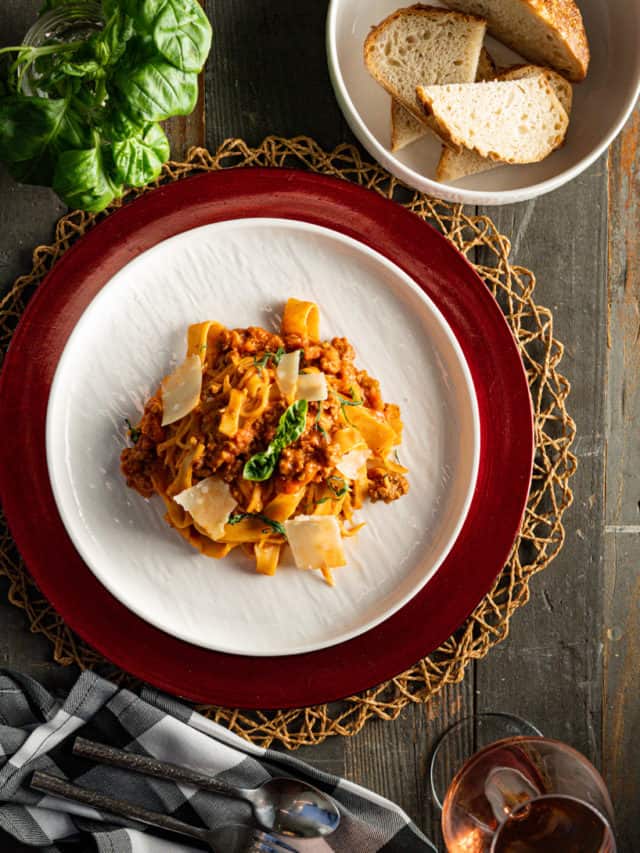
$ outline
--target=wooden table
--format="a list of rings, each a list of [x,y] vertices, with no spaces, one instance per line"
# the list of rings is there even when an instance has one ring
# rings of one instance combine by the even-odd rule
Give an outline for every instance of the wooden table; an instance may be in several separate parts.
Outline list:
[[[571,184],[536,201],[486,211],[513,243],[512,257],[537,273],[536,300],[554,309],[556,336],[567,345],[562,368],[573,384],[568,406],[578,425],[579,470],[572,482],[576,501],[566,517],[566,545],[554,564],[531,583],[531,601],[513,617],[509,638],[469,669],[464,683],[447,689],[428,705],[410,706],[395,723],[372,722],[354,739],[335,738],[298,754],[327,770],[346,776],[397,801],[425,831],[436,834],[437,817],[430,804],[426,774],[429,749],[443,728],[466,714],[490,709],[510,711],[532,720],[547,734],[575,746],[602,769],[616,806],[620,852],[640,850],[640,629],[640,438],[640,207],[638,197],[640,110],[636,112],[609,153]],[[179,158],[190,144],[205,144],[212,150],[228,137],[241,137],[253,145],[269,134],[313,136],[326,149],[353,139],[339,111],[329,82],[324,49],[325,2],[318,0],[209,0],[206,5],[216,33],[198,111],[190,119],[171,122],[173,154]],[[0,286],[6,289],[17,275],[29,271],[31,248],[51,240],[53,224],[65,210],[50,190],[17,186],[4,171],[0,171]],[[69,685],[77,673],[52,664],[49,644],[29,631],[24,615],[0,597],[0,659],[3,665],[29,672],[50,687]],[[18,43],[42,2],[38,0],[4,0],[0,14],[0,46]],[[0,838],[0,850],[13,851],[10,841]]]

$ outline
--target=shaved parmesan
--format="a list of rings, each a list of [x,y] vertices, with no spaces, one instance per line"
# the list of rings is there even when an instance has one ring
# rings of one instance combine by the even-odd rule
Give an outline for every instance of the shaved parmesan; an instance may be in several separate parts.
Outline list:
[[[161,384],[161,393],[163,408],[162,426],[166,426],[182,418],[196,407],[200,399],[202,383],[202,364],[199,355],[191,355],[171,374],[164,379]]]
[[[328,396],[326,377],[324,373],[314,372],[315,373],[303,374],[298,376],[296,392],[296,400],[304,399],[311,402],[326,400]]]
[[[367,448],[361,448],[352,450],[342,456],[336,465],[336,469],[346,478],[352,480],[357,479],[359,472],[366,463],[367,459],[371,456],[371,451]]]
[[[276,369],[276,377],[277,383],[283,396],[287,398],[291,397],[295,391],[298,378],[300,354],[300,350],[284,354],[282,357]]]
[[[284,524],[288,541],[297,567],[301,569],[322,569],[338,567],[346,564],[339,524],[335,516],[308,516],[300,515],[295,518],[287,520]]]
[[[226,523],[237,502],[231,495],[227,483],[215,477],[209,477],[201,481],[197,485],[187,489],[174,496],[174,500],[188,512],[197,526],[208,536],[215,541],[223,536]]]

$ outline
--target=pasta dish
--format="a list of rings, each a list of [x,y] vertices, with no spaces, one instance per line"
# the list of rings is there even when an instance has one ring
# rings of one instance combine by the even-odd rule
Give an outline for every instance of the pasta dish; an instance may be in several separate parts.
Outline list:
[[[256,326],[231,330],[213,321],[198,323],[188,328],[186,357],[146,403],[138,425],[127,424],[131,445],[121,453],[121,467],[128,485],[147,498],[157,493],[165,503],[167,522],[195,548],[207,556],[221,558],[239,546],[254,560],[258,573],[274,575],[284,547],[288,545],[298,568],[319,569],[332,585],[332,569],[345,565],[343,538],[352,536],[362,527],[353,516],[366,500],[392,502],[408,491],[407,470],[399,463],[396,449],[403,435],[399,406],[382,400],[379,382],[355,366],[355,350],[346,338],[320,341],[318,306],[292,298],[286,302],[279,335]]]

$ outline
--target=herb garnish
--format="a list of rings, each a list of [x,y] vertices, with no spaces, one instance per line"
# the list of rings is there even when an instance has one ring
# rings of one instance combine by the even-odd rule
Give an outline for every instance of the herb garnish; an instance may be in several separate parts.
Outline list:
[[[340,403],[340,407],[342,415],[346,422],[353,426],[352,422],[348,416],[346,410],[347,407],[356,407],[361,406],[365,403],[363,400],[356,397],[356,393],[352,385],[350,389],[351,399],[349,399],[336,392],[336,395]]]
[[[253,455],[245,464],[243,471],[243,478],[247,480],[261,482],[270,478],[273,474],[282,450],[289,445],[293,443],[301,436],[305,429],[308,404],[306,400],[298,400],[289,406],[280,418],[275,436],[265,451]]]
[[[323,410],[323,402],[319,401],[318,405],[318,409],[313,423],[314,428],[319,431],[326,441],[328,441],[328,435],[326,431],[323,426],[319,423]]]
[[[128,428],[129,436],[133,444],[137,443],[142,434],[140,428],[133,427],[129,419],[125,417],[125,423]]]
[[[157,177],[170,154],[169,141],[159,123],[174,115],[186,115],[194,109],[198,95],[198,75],[205,63],[211,45],[211,25],[197,0],[103,0],[99,3],[103,26],[88,37],[65,43],[49,43],[40,47],[23,45],[1,48],[0,53],[16,55],[0,83],[0,159],[6,162],[10,172],[19,182],[52,186],[68,206],[99,213],[128,186],[142,186]],[[65,6],[70,0],[46,0],[42,13]],[[36,81],[37,95],[24,94],[30,75]]]
[[[242,512],[231,515],[227,523],[231,525],[237,524],[247,518],[251,518],[260,520],[268,525],[268,529],[262,532],[267,532],[271,529],[286,539],[286,533],[283,524],[260,513],[250,513]]]
[[[262,369],[265,368],[270,358],[273,362],[274,366],[278,366],[282,357],[286,354],[286,350],[282,347],[278,347],[276,353],[268,351],[259,359],[254,355],[253,364],[257,369],[258,375],[262,376]]]
[[[327,478],[326,483],[329,489],[332,491],[336,498],[340,498],[347,494],[348,490],[348,486],[345,479],[336,475],[333,475]]]

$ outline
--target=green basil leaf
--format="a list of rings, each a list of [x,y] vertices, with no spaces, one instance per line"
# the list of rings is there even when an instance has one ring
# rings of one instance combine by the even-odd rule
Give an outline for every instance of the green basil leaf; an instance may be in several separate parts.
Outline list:
[[[146,0],[146,2],[162,6],[155,20],[153,35],[154,42],[160,53],[170,62],[184,71],[201,71],[205,63],[211,47],[212,35],[211,26],[206,14],[197,0],[163,0]]]
[[[7,161],[10,173],[21,183],[43,185],[51,185],[60,152],[69,148],[83,148],[91,143],[87,126],[73,108],[73,104],[65,100],[30,98],[21,95],[0,100],[0,159]]]
[[[281,416],[275,436],[265,451],[253,455],[245,464],[243,471],[243,478],[247,480],[261,482],[266,480],[273,475],[281,452],[284,448],[293,443],[301,436],[305,429],[308,404],[307,400],[299,400],[289,406]]]
[[[86,60],[62,62],[59,67],[62,73],[68,76],[84,78],[85,77],[94,78],[99,71],[101,67],[95,59],[88,59]]]
[[[102,67],[113,66],[119,61],[128,49],[128,43],[135,33],[135,27],[132,18],[121,9],[118,3],[110,3],[106,9],[103,1],[103,13],[106,23],[102,30],[93,34],[89,39],[88,44],[93,56]]]
[[[174,115],[188,115],[196,106],[198,95],[198,78],[196,74],[182,71],[162,59],[153,57],[145,63],[132,69],[123,69],[117,78],[116,82],[124,108],[134,120],[142,120],[148,122],[162,121]]]
[[[101,122],[101,131],[104,137],[113,142],[127,140],[132,137],[142,136],[147,125],[145,121],[135,121],[125,112],[121,103],[116,99],[112,97],[109,102],[109,107]]]
[[[142,136],[134,137],[120,141],[114,143],[112,156],[114,165],[113,176],[118,183],[138,187],[143,186],[158,176],[164,163],[170,158],[170,147],[169,142],[162,128],[157,124],[152,124],[147,128]]]
[[[39,156],[48,148],[58,135],[67,107],[65,99],[50,99],[14,95],[5,97],[0,100],[0,159],[10,163],[29,160]]]
[[[53,181],[53,188],[69,207],[82,209],[91,212],[98,212],[104,209],[115,197],[121,193],[122,187],[111,181],[105,167],[104,152],[100,144],[93,148],[82,150],[72,150],[63,152],[58,159]]]
[[[272,443],[277,445],[279,450],[295,442],[303,434],[306,424],[306,419],[308,408],[308,402],[305,400],[298,400],[289,406],[281,417],[278,426],[274,439]]]
[[[279,452],[272,451],[271,444],[266,451],[255,454],[245,463],[243,470],[243,478],[250,481],[257,482],[262,482],[268,480],[273,474],[279,458]]]

